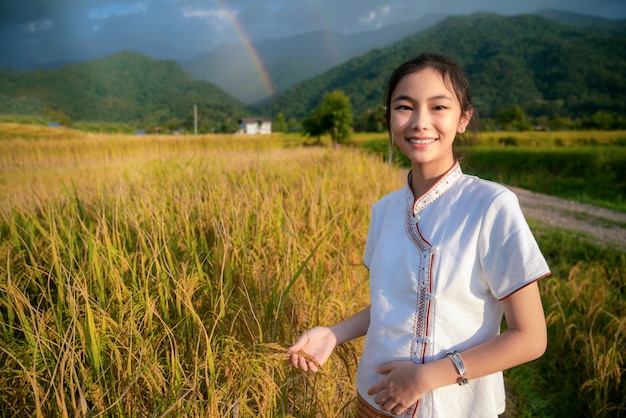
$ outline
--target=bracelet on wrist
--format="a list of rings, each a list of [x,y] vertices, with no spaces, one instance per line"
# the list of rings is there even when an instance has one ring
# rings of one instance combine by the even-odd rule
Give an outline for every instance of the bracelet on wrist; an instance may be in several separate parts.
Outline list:
[[[460,354],[457,350],[452,350],[448,352],[447,351],[446,356],[451,360],[460,376],[457,380],[457,385],[464,385],[468,383],[468,379],[466,377],[466,369],[463,361]]]

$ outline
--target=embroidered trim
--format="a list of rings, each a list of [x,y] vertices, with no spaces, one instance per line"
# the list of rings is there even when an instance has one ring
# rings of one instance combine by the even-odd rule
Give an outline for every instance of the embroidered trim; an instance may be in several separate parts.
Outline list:
[[[422,236],[419,232],[419,227],[409,220],[406,224],[409,236],[418,249],[419,265],[417,273],[418,288],[416,294],[416,303],[413,321],[413,332],[410,350],[410,357],[413,362],[418,363],[423,363],[426,352],[426,345],[432,342],[428,334],[428,326],[430,309],[433,298],[432,291],[432,281],[431,268],[434,257],[434,253],[431,249],[431,245]],[[409,213],[408,219],[412,219]]]
[[[405,228],[407,235],[418,251],[419,263],[417,274],[417,282],[416,303],[413,324],[413,332],[410,350],[410,359],[416,363],[423,363],[426,353],[427,344],[433,343],[428,330],[431,308],[434,298],[432,291],[433,287],[432,267],[435,255],[439,252],[439,248],[430,244],[421,234],[418,223],[420,219],[417,213],[432,203],[447,191],[462,178],[463,174],[458,161],[427,191],[427,192],[415,201],[410,187],[407,186],[407,203],[405,219]]]
[[[361,418],[382,418],[391,417],[392,415],[379,410],[374,407],[367,402],[361,395],[357,393],[358,417]]]
[[[357,400],[358,418],[385,418],[395,416],[390,413],[385,412],[378,409],[369,404],[357,391]],[[401,414],[406,418],[412,418],[416,417],[417,407],[419,400]]]
[[[408,204],[412,209],[412,214],[414,215],[435,201],[447,191],[462,178],[463,174],[458,160],[434,185],[421,196],[416,199],[412,192],[410,187],[407,186],[407,191],[406,195]]]

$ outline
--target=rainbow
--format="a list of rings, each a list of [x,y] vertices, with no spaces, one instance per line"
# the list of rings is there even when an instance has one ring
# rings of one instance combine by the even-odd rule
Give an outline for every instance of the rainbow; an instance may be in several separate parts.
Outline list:
[[[269,96],[273,96],[275,92],[275,89],[264,66],[247,33],[236,17],[236,14],[230,11],[225,1],[223,0],[214,0],[220,8],[226,12],[229,22],[235,31],[240,41],[244,47],[248,55],[258,74],[263,87]]]

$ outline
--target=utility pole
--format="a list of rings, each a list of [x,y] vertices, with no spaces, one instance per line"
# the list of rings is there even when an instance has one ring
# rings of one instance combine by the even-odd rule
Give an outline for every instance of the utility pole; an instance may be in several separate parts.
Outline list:
[[[197,135],[197,106],[198,105],[194,104],[194,135]]]

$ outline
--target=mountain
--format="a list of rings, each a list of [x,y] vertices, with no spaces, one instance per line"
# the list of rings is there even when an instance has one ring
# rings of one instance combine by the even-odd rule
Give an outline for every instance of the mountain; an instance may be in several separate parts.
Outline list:
[[[224,123],[237,123],[237,118],[246,114],[245,106],[240,102],[209,82],[195,80],[174,61],[160,61],[133,52],[125,51],[101,59],[70,65],[54,70],[19,71],[4,69],[0,71],[0,110],[10,105],[34,107],[38,102],[55,111],[60,111],[75,121],[124,122],[139,125],[161,124],[173,119],[183,121],[193,119],[193,107],[196,103],[204,124],[211,124],[215,130]]]
[[[597,21],[591,29],[579,25],[566,25],[535,15],[522,15],[507,17],[490,14],[450,17],[430,28],[410,36],[385,48],[373,50],[332,69],[320,76],[297,84],[264,106],[265,115],[275,115],[281,111],[286,118],[299,119],[319,104],[325,92],[340,90],[350,97],[355,115],[381,107],[387,78],[398,64],[424,51],[443,52],[456,58],[468,72],[477,109],[483,117],[492,117],[500,110],[519,104],[529,115],[566,116],[574,117],[592,114],[599,109],[618,114],[626,112],[626,25],[621,21],[622,30],[616,30],[612,21],[606,30]]]
[[[609,32],[619,33],[624,31],[624,20],[614,20],[592,16],[552,9],[543,9],[532,14],[534,14],[563,24],[570,25],[592,31]]]
[[[240,117],[248,115],[274,117],[280,112],[287,118],[299,120],[317,106],[325,92],[341,90],[350,97],[355,116],[360,118],[366,111],[381,109],[386,79],[397,65],[422,51],[442,51],[456,58],[468,72],[472,84],[474,100],[481,117],[488,118],[517,104],[530,116],[564,117],[573,118],[592,115],[599,109],[618,116],[626,113],[626,22],[581,17],[570,14],[549,12],[551,19],[535,15],[503,16],[488,14],[449,17],[433,26],[405,37],[390,45],[370,50],[305,81],[300,81],[316,63],[328,58],[329,50],[319,45],[321,34],[306,35],[282,43],[275,41],[265,54],[270,64],[265,67],[274,79],[293,85],[269,100],[247,107],[240,101],[208,81],[196,80],[175,61],[160,61],[132,52],[125,51],[102,59],[69,65],[53,70],[20,71],[0,68],[0,113],[23,114],[41,113],[45,108],[64,113],[73,121],[123,122],[146,128],[162,125],[193,127],[193,105],[198,104],[200,131],[233,131]],[[250,66],[236,65],[237,51],[224,49],[222,59],[227,65],[216,66],[214,71],[235,74],[251,71]],[[249,87],[240,79],[240,86],[252,89],[260,80],[251,80]],[[362,34],[362,49],[373,41]],[[300,53],[306,44],[308,54]]]
[[[62,61],[56,61],[41,63],[29,68],[29,70],[55,70],[69,65],[76,64],[81,62],[83,61],[66,61],[60,60]]]
[[[377,30],[352,34],[343,34],[335,32],[316,31],[281,39],[265,41],[248,46],[240,44],[224,45],[210,52],[180,62],[181,66],[197,79],[206,80],[220,87],[235,97],[248,104],[258,102],[278,92],[284,91],[298,82],[317,76],[328,70],[372,49],[384,47],[405,37],[425,29],[443,20],[446,16],[433,14],[422,17],[418,20],[387,26]],[[263,66],[255,62],[255,53]],[[270,87],[264,80],[265,75],[269,80]]]

